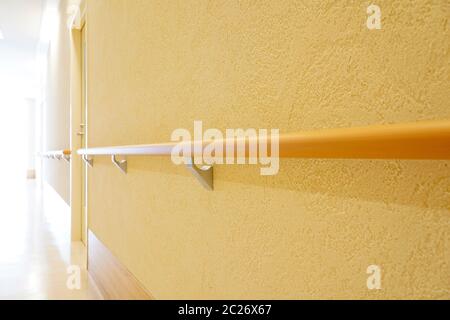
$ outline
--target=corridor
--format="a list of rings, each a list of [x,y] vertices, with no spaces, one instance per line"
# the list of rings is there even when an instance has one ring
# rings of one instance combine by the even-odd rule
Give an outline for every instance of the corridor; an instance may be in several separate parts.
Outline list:
[[[449,0],[398,0],[354,1],[314,0],[162,0],[0,0],[0,271],[0,299],[141,300],[426,299],[450,299],[450,47]]]
[[[80,242],[70,242],[70,212],[68,207],[50,187],[40,187],[37,182],[33,180],[26,182],[16,178],[15,180],[7,179],[0,179],[1,209],[0,207],[0,299],[99,299],[99,294],[87,275],[86,268],[86,249]],[[72,265],[81,267],[80,279],[81,289],[69,290],[66,284],[69,276],[67,268]]]

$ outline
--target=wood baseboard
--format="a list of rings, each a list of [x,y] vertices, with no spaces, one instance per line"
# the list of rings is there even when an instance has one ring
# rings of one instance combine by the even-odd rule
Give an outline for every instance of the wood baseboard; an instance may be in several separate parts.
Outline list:
[[[88,232],[88,271],[105,300],[149,300],[153,298],[130,272],[95,235],[90,229]]]

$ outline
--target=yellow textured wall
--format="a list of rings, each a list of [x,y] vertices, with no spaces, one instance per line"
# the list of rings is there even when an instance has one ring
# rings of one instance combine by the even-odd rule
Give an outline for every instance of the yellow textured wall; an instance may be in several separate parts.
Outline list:
[[[89,146],[101,146],[168,141],[174,128],[192,128],[194,120],[203,120],[205,127],[226,128],[280,128],[282,133],[310,129],[450,118],[448,1],[375,1],[382,9],[382,30],[367,30],[366,23],[368,1],[188,1],[88,0],[89,84]],[[96,234],[146,287],[157,298],[450,298],[450,163],[446,161],[398,161],[286,159],[281,162],[278,176],[261,177],[257,166],[216,166],[215,171],[215,191],[205,191],[183,167],[174,166],[169,158],[129,157],[129,175],[121,174],[107,158],[98,157],[89,174],[89,225]],[[370,291],[366,286],[366,269],[371,263],[382,267],[382,289]]]

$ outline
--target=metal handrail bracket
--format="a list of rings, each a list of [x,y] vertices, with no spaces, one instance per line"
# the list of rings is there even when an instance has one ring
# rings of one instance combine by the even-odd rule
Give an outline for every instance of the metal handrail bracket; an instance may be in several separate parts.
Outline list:
[[[127,173],[127,161],[126,159],[118,160],[116,159],[116,155],[111,155],[111,159],[114,165],[118,168],[125,174]]]
[[[198,167],[194,162],[193,158],[192,158],[185,164],[187,169],[189,170],[205,189],[212,191],[213,189],[213,168],[212,166],[208,166]]]
[[[89,167],[93,167],[94,159],[92,158],[88,158],[88,155],[83,155],[82,158]]]

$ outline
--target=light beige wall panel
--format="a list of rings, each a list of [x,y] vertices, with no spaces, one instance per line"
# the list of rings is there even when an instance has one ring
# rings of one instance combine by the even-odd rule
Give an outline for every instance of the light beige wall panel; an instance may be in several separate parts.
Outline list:
[[[46,94],[44,117],[44,150],[48,151],[70,149],[70,37],[67,22],[66,1],[61,1],[58,8],[58,22],[56,25],[56,29],[52,31],[48,55]],[[62,161],[48,160],[44,160],[44,178],[67,203],[70,204],[70,166],[66,163]]]
[[[103,146],[168,141],[174,128],[192,128],[194,120],[203,120],[206,128],[280,128],[282,132],[310,129],[450,118],[448,5],[446,1],[423,2],[377,1],[383,12],[382,30],[370,31],[365,27],[367,1],[168,1],[96,0],[88,2],[89,48],[89,146]],[[205,191],[184,168],[174,166],[168,158],[129,157],[129,175],[124,175],[113,166],[108,158],[97,158],[89,174],[89,223],[92,230],[156,298],[449,298],[450,250],[449,220],[450,196],[450,163],[446,161],[296,160],[282,160],[278,176],[260,177],[257,166],[216,166],[215,171],[215,191]],[[382,290],[368,291],[366,269],[371,263],[382,267]]]

